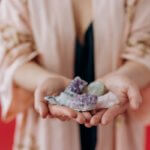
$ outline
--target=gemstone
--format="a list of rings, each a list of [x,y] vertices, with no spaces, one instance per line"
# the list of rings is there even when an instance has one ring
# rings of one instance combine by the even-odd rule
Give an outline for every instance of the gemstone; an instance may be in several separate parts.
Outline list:
[[[72,93],[81,94],[86,86],[88,85],[88,83],[80,78],[81,77],[75,77],[75,79],[71,81],[71,82],[67,88],[66,87],[65,92]]]
[[[92,82],[92,83],[88,85],[87,89],[87,93],[98,96],[104,95],[106,92],[106,88],[104,84],[105,83],[103,83],[100,81],[94,81],[96,82]]]

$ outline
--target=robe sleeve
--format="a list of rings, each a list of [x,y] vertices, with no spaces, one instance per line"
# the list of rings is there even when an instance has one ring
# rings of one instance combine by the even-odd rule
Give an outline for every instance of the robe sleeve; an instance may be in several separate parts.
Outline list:
[[[126,60],[131,60],[142,64],[146,66],[150,69],[150,1],[148,0],[139,0],[134,12],[132,18],[133,16],[132,20],[130,33],[128,37],[122,57]],[[131,10],[130,12],[132,12]],[[130,14],[129,16],[131,16]]]
[[[22,88],[17,86],[13,81],[13,76],[17,68],[35,58],[38,54],[39,53],[35,50],[34,41],[32,35],[32,33],[29,20],[29,16],[27,6],[27,0],[3,0],[0,5],[0,99],[2,110],[2,118],[5,120],[9,120],[13,119],[16,114],[20,112],[24,111],[30,106],[33,101],[33,98],[32,93]]]

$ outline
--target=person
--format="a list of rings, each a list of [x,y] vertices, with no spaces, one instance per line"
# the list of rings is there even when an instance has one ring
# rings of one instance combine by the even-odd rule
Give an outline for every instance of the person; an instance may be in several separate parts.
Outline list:
[[[150,17],[149,0],[123,0],[119,1],[103,0],[97,0],[93,1],[89,0],[65,0],[61,2],[57,0],[45,0],[41,1],[29,0],[2,0],[0,7],[0,84],[0,90],[3,120],[9,121],[17,115],[15,138],[13,150],[27,150],[31,149],[38,150],[95,150],[142,150],[144,146],[144,127],[149,121],[149,117],[150,113],[148,107],[149,101],[144,99],[143,104],[140,90],[148,86],[150,79]],[[72,78],[77,75],[88,81],[89,83],[95,80],[103,82],[110,91],[117,95],[120,103],[108,109],[96,110],[93,112],[87,112],[81,113],[65,107],[47,104],[44,100],[45,96],[50,95],[54,96],[59,94],[69,83]],[[78,129],[80,131],[80,139],[79,135]],[[81,148],[80,145],[80,140],[81,138]],[[85,128],[84,125],[90,129]],[[92,126],[99,126],[97,128]]]

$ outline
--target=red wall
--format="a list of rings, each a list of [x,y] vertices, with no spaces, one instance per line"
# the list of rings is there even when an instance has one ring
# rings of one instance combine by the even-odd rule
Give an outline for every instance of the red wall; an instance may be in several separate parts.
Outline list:
[[[3,123],[0,119],[0,150],[12,150],[13,139],[13,135],[15,126],[15,121],[10,122],[12,123],[7,124]]]
[[[146,129],[146,150],[150,150],[150,127],[149,125]]]

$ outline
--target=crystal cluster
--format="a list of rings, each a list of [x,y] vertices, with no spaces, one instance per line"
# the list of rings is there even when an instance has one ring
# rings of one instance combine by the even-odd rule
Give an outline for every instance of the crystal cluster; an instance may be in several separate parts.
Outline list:
[[[67,86],[63,93],[62,91],[60,94],[60,95],[53,97],[54,96],[49,96],[45,97],[45,100],[49,102],[51,104],[60,105],[68,107],[78,111],[87,111],[95,109],[97,106],[102,107],[100,106],[106,107],[111,105],[106,103],[109,103],[108,100],[111,101],[111,104],[115,104],[116,103],[115,99],[116,97],[111,96],[111,93],[104,95],[106,91],[104,84],[101,82],[94,82],[89,85],[88,84],[87,82],[78,77],[77,77],[73,80],[72,80],[68,87]],[[108,97],[113,97],[112,101],[108,99]],[[102,96],[103,95],[105,96]]]
[[[72,80],[68,87],[65,89],[65,92],[69,92],[68,93],[72,92],[78,94],[82,94],[82,93],[84,89],[88,84],[87,82],[83,80],[79,77],[77,77],[73,80]]]
[[[87,93],[83,93],[85,94],[78,95],[74,98],[70,104],[70,108],[72,108],[79,111],[85,111],[89,110],[94,109],[96,104],[97,104],[97,96],[88,94]]]

